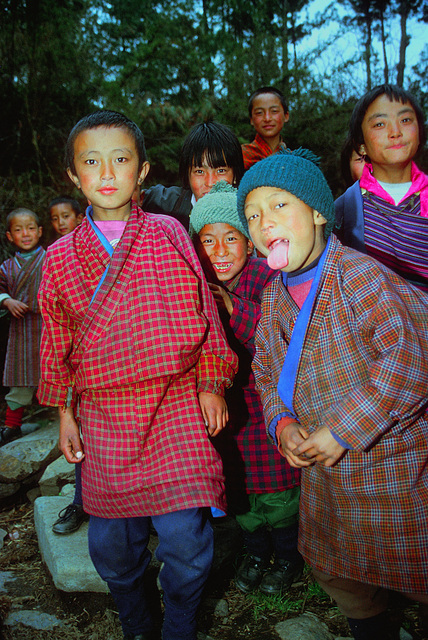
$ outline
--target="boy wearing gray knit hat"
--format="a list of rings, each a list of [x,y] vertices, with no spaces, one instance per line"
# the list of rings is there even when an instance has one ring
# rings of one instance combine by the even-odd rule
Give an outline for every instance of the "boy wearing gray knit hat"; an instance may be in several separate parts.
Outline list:
[[[263,291],[262,312],[255,339],[256,353],[252,364],[268,431],[290,466],[302,470],[300,510],[299,550],[323,589],[336,600],[339,608],[347,617],[354,637],[365,640],[399,637],[387,611],[389,590],[397,591],[423,604],[428,611],[427,547],[428,542],[427,397],[428,363],[427,296],[371,257],[343,246],[331,231],[335,223],[332,193],[309,151],[301,150],[277,154],[256,164],[244,176],[238,191],[238,211],[243,225],[247,222],[252,240],[278,274]]]
[[[275,275],[263,258],[252,257],[253,247],[245,220],[241,220],[237,208],[237,190],[225,182],[219,182],[202,198],[196,202],[190,216],[190,231],[218,307],[230,345],[239,357],[239,372],[231,392],[226,395],[230,418],[230,428],[216,444],[223,458],[229,513],[234,515],[243,532],[246,554],[238,569],[235,580],[236,586],[245,593],[258,588],[265,594],[279,594],[301,576],[303,563],[297,547],[300,472],[291,468],[267,439],[260,398],[255,390],[251,364],[254,347],[253,342],[260,311],[263,289]],[[270,564],[273,549],[275,561]]]

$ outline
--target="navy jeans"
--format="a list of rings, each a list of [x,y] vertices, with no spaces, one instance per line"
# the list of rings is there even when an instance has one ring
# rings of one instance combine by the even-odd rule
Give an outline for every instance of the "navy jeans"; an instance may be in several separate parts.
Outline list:
[[[158,534],[159,545],[155,552],[158,560],[164,564],[159,575],[165,608],[162,636],[163,640],[196,640],[196,615],[204,586],[209,574],[213,556],[213,532],[204,510],[195,508],[151,517],[151,521]],[[143,575],[150,561],[151,555],[147,548],[150,534],[150,517],[106,519],[90,516],[88,540],[90,555],[97,571],[106,582],[117,605],[124,634],[149,634],[152,630],[153,624],[143,587]]]

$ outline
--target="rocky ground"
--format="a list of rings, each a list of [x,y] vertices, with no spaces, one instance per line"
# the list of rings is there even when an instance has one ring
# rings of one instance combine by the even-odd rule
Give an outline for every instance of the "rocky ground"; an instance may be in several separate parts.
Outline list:
[[[23,483],[20,493],[4,500],[0,510],[0,640],[121,640],[122,636],[114,602],[109,595],[91,593],[66,593],[56,588],[41,557],[34,525],[33,506],[28,496],[34,499],[38,488]],[[257,593],[245,595],[236,589],[233,578],[242,551],[236,527],[224,521],[215,527],[215,560],[211,577],[206,589],[198,621],[199,640],[316,640],[332,640],[349,637],[349,629],[345,620],[328,596],[313,582],[310,571],[306,571],[301,581],[280,597],[265,597]],[[416,607],[399,599],[392,603],[391,616],[400,616],[403,628],[401,640],[425,640],[418,626]],[[162,614],[159,594],[156,584],[157,568],[154,562],[147,571],[148,592],[153,595],[153,611],[160,625]],[[45,415],[28,416],[32,420],[44,419],[49,423],[54,419],[50,412]],[[73,557],[73,536],[70,536],[69,554]],[[153,535],[151,542],[152,551],[156,546],[156,539]],[[37,483],[41,472],[31,475]],[[285,628],[291,624],[297,625],[292,629]]]
[[[121,640],[122,636],[114,603],[110,596],[99,594],[71,594],[56,590],[40,556],[33,521],[32,504],[24,503],[0,511],[0,528],[6,533],[0,554],[0,621],[15,621],[0,627],[0,639],[5,640],[112,640]],[[243,637],[249,640],[278,640],[282,638],[332,640],[339,637],[349,637],[349,631],[344,618],[335,607],[333,602],[313,583],[309,572],[305,573],[303,580],[280,598],[269,598],[256,594],[244,596],[235,588],[233,578],[234,562],[221,563],[221,549],[217,555],[219,559],[207,588],[199,619],[200,640],[238,640]],[[423,640],[418,628],[416,609],[398,601],[392,614],[403,614],[403,625],[411,635],[401,637]],[[161,612],[156,584],[156,571],[152,566],[148,572],[149,592],[154,595],[153,610],[160,621]],[[284,635],[280,623],[297,618],[304,621],[308,631]],[[299,618],[303,614],[317,615],[316,631],[311,631],[312,618]],[[1,577],[13,577],[2,590]],[[70,554],[74,553],[70,536]],[[217,536],[224,537],[222,532],[217,532]],[[52,620],[56,626],[52,629]]]

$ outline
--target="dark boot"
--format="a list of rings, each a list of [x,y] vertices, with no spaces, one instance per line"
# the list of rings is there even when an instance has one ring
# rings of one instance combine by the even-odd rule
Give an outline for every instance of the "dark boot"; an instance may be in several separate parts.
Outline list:
[[[357,619],[347,618],[352,634],[355,640],[400,640],[399,626],[391,621],[391,617],[389,612],[386,611],[372,617],[363,619]]]
[[[274,563],[265,574],[259,587],[260,591],[266,595],[278,595],[290,588],[293,583],[299,581],[302,575],[304,564],[303,560],[293,561],[282,559],[276,559]]]
[[[73,533],[79,529],[82,523],[89,519],[89,515],[85,513],[82,505],[74,504],[72,503],[58,513],[58,518],[52,526],[52,531],[57,534],[62,535]]]
[[[245,593],[249,593],[258,587],[268,566],[269,560],[260,558],[247,553],[237,572],[235,579],[235,584],[239,590]]]
[[[0,447],[22,436],[21,428],[2,427],[0,430]]]

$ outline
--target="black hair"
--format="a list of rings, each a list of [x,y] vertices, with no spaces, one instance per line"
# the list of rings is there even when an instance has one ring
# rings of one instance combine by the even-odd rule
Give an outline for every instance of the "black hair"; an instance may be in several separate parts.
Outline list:
[[[73,128],[70,133],[66,144],[65,157],[65,167],[71,171],[75,176],[76,172],[74,162],[74,144],[77,137],[81,132],[101,127],[106,127],[125,128],[134,139],[139,159],[139,169],[141,169],[147,158],[143,134],[137,125],[125,115],[116,111],[104,110],[99,110],[82,118]]]
[[[284,115],[288,113],[288,105],[287,100],[281,91],[274,87],[265,86],[267,87],[262,87],[258,89],[253,92],[249,99],[248,106],[248,110],[250,119],[252,118],[252,114],[253,104],[255,98],[262,94],[266,94],[266,93],[275,95],[279,98],[284,111]]]
[[[204,158],[210,167],[214,168],[228,166],[233,172],[233,185],[238,186],[244,172],[242,149],[238,139],[234,133],[226,126],[217,122],[211,121],[195,125],[185,139],[180,153],[179,164],[179,175],[184,188],[190,189],[189,176],[190,170],[195,166],[201,166]]]
[[[33,217],[37,225],[37,226],[41,226],[39,216],[33,211],[22,207],[20,207],[15,209],[8,214],[6,218],[6,231],[10,231],[12,220],[16,217],[22,215],[29,215]]]
[[[48,208],[49,213],[51,213],[51,209],[55,206],[61,204],[69,204],[77,217],[77,216],[81,215],[81,211],[79,203],[74,199],[68,196],[58,196],[50,201]]]
[[[414,96],[400,86],[389,84],[383,84],[375,87],[362,96],[355,106],[350,120],[349,129],[349,134],[352,140],[353,147],[358,154],[360,146],[364,144],[364,139],[362,129],[362,123],[369,106],[379,97],[383,95],[387,96],[391,102],[396,101],[404,104],[409,102],[416,114],[419,130],[419,144],[418,151],[424,147],[426,140],[425,119],[422,109]]]

